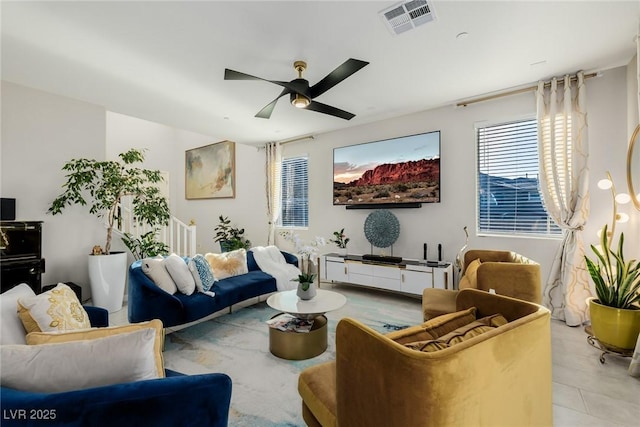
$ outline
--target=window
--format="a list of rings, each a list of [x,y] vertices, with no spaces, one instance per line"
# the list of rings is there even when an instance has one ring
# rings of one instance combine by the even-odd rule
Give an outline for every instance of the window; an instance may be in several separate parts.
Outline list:
[[[477,227],[480,234],[512,234],[544,236],[560,235],[561,231],[548,215],[544,207],[539,189],[538,146],[537,123],[532,119],[477,128],[478,166],[477,164],[478,206]]]
[[[281,212],[279,225],[286,227],[308,227],[308,161],[307,157],[294,157],[296,158],[283,159],[281,172],[282,176],[281,183]]]

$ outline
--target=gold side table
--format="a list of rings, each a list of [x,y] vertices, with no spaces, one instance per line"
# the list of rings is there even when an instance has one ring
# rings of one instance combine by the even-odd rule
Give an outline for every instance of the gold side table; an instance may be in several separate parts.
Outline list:
[[[323,315],[315,317],[311,331],[307,332],[283,331],[276,328],[269,328],[269,348],[271,353],[278,357],[289,360],[302,360],[311,358],[321,354],[327,349],[327,318]],[[277,314],[275,317],[281,314]]]
[[[267,299],[267,304],[274,309],[301,319],[314,319],[313,326],[309,332],[284,331],[269,326],[269,347],[272,354],[278,357],[289,360],[302,360],[311,358],[321,354],[327,349],[327,319],[324,313],[341,308],[346,302],[346,297],[336,292],[318,289],[315,297],[310,300],[302,300],[298,298],[295,290],[276,292]]]

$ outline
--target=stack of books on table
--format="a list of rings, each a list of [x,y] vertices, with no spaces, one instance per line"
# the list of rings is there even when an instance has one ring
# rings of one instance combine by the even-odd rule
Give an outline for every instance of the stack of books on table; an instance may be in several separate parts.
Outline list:
[[[271,319],[266,322],[270,327],[283,331],[296,332],[308,333],[311,329],[313,325],[314,319],[303,319],[297,318],[289,314],[283,313]]]

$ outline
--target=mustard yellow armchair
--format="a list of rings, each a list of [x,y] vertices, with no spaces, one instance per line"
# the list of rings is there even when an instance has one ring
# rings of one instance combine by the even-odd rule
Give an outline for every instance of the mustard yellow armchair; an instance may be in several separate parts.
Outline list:
[[[498,294],[540,304],[542,299],[540,265],[534,261],[514,252],[507,251],[471,249],[464,254],[464,265],[462,275],[459,281],[458,289],[473,288],[489,292],[492,288]],[[427,288],[423,292],[423,297],[422,301],[424,320],[455,311],[457,290],[451,290]]]
[[[443,349],[430,352],[418,351],[403,344],[414,331],[433,326],[440,319],[434,319],[406,330],[383,335],[353,319],[345,318],[338,323],[336,333],[336,360],[304,369],[299,376],[298,390],[302,400],[302,415],[308,426],[370,427],[375,426],[397,427],[552,426],[552,373],[550,327],[550,313],[546,308],[527,302],[476,290],[466,289],[457,294],[457,311],[475,307],[477,319],[499,313],[509,322]]]

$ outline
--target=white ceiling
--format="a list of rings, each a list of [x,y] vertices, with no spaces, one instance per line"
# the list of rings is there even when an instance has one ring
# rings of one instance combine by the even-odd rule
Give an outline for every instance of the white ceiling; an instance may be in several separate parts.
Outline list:
[[[56,2],[2,2],[2,79],[101,105],[113,111],[241,143],[256,144],[334,130],[454,103],[458,100],[528,84],[537,80],[582,70],[600,70],[627,64],[636,51],[635,39],[640,19],[640,1],[432,1],[437,20],[400,35],[391,35],[378,13],[398,1],[342,1]],[[316,99],[357,115],[350,121],[292,107],[283,96],[268,121],[253,116],[280,93],[281,88],[265,81],[223,81],[225,67],[271,80],[289,81],[296,77],[292,61],[303,60],[309,64],[305,77],[312,85],[350,57],[367,61],[371,64]],[[456,38],[462,32],[469,33],[467,38]]]

